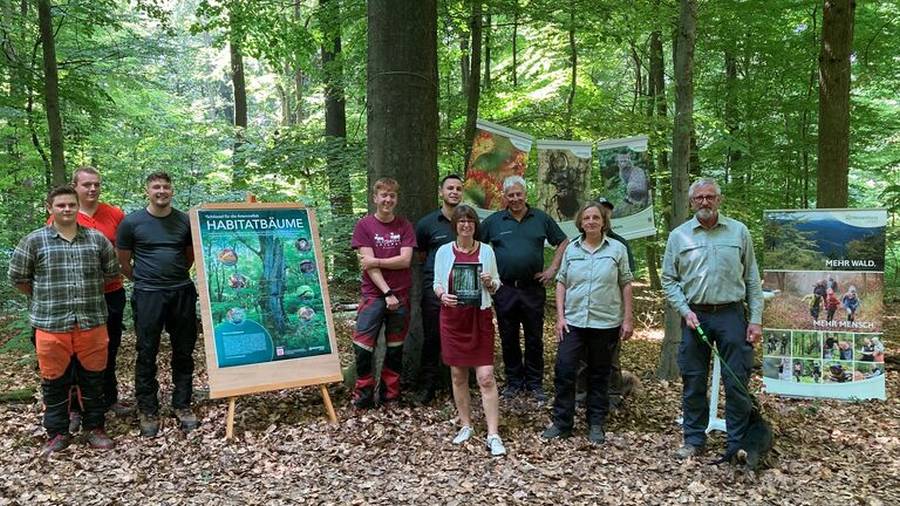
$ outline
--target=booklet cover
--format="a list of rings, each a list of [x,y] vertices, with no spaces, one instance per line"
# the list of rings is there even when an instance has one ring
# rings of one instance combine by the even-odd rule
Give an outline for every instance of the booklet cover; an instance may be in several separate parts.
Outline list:
[[[482,297],[481,294],[482,287],[480,279],[480,275],[482,271],[482,265],[479,263],[454,263],[451,274],[452,284],[450,293],[457,296],[457,303],[461,306],[480,306]]]

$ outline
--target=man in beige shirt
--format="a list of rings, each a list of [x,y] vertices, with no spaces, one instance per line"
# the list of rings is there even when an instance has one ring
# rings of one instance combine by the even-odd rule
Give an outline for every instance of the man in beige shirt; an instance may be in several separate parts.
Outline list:
[[[699,339],[695,329],[701,326],[728,366],[740,379],[741,385],[729,374],[725,374],[727,443],[726,452],[739,444],[748,425],[752,402],[745,392],[753,360],[753,345],[760,340],[763,301],[761,284],[751,238],[747,227],[741,222],[726,217],[717,212],[722,201],[721,189],[713,178],[701,178],[690,186],[689,195],[695,216],[672,231],[668,239],[663,266],[662,284],[668,301],[683,317],[682,340],[679,348],[678,363],[683,379],[683,424],[684,444],[675,454],[681,459],[697,455],[704,450],[708,423],[707,386],[711,349]],[[749,324],[745,315],[745,303],[749,312]]]

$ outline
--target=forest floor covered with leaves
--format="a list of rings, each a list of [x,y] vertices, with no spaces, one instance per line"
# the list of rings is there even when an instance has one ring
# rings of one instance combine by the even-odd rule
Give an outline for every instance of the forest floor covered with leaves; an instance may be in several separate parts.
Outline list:
[[[446,396],[427,407],[407,405],[356,413],[349,405],[349,394],[340,384],[329,387],[338,409],[339,424],[328,424],[317,387],[238,398],[234,440],[224,441],[227,402],[206,399],[202,347],[198,344],[197,410],[203,425],[188,435],[182,434],[167,410],[159,438],[139,438],[136,419],[109,416],[107,427],[118,447],[106,452],[91,450],[81,441],[46,462],[37,456],[45,437],[40,424],[40,396],[0,404],[0,504],[477,504],[651,504],[706,503],[851,504],[874,505],[900,503],[900,373],[895,362],[887,364],[888,400],[857,402],[785,399],[761,394],[764,411],[775,427],[777,456],[771,469],[752,474],[728,465],[711,466],[706,463],[724,449],[724,436],[715,434],[709,442],[711,452],[699,460],[677,461],[671,456],[682,440],[675,419],[680,413],[680,382],[657,381],[654,376],[662,332],[662,302],[659,294],[641,288],[636,298],[637,336],[624,344],[623,365],[642,379],[642,388],[609,420],[605,445],[588,444],[580,412],[574,438],[546,443],[538,436],[549,421],[549,404],[541,406],[526,398],[501,403],[501,430],[509,455],[491,459],[484,445],[484,419],[476,408],[476,438],[459,448],[449,443],[457,429],[452,400]],[[32,354],[21,348],[0,355],[0,392],[36,387],[39,381]],[[134,335],[126,334],[119,360],[123,397],[133,400]],[[900,302],[886,305],[885,336],[888,358],[900,355]],[[552,390],[553,339],[552,316],[547,316],[547,390]],[[349,364],[349,332],[353,321],[337,321],[343,361]],[[164,344],[160,362],[163,406],[171,390],[167,367],[168,347]],[[751,386],[758,392],[762,387],[758,368]],[[481,405],[476,394],[472,405]]]

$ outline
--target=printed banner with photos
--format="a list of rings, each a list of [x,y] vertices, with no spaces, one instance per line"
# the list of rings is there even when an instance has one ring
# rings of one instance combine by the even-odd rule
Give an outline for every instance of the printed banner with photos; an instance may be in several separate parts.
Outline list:
[[[770,393],[798,396],[852,399],[886,398],[883,329],[883,299],[886,211],[882,209],[829,209],[823,210],[780,210],[764,212],[764,254],[763,373],[766,390]]]
[[[502,182],[507,177],[513,175],[524,176],[533,137],[515,130],[479,119],[476,124],[477,128],[468,164],[464,186],[464,198],[466,202],[488,213],[503,208]]]
[[[606,197],[614,206],[613,215],[613,230],[628,240],[657,234],[650,195],[649,176],[650,161],[647,149],[648,136],[639,136],[628,138],[606,140],[598,144],[597,160],[599,165],[599,183],[592,186],[592,198]]]
[[[537,140],[536,144],[538,153],[538,179],[537,184],[538,206],[558,222],[572,221],[580,208],[590,197],[592,143],[558,140]]]

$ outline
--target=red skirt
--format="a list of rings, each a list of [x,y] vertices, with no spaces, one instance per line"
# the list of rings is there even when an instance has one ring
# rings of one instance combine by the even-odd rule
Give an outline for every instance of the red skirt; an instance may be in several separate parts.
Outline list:
[[[493,313],[490,308],[482,309],[477,306],[460,306],[456,307],[441,307],[440,314],[440,334],[442,359],[447,366],[470,367],[489,365],[494,365],[494,334]]]

